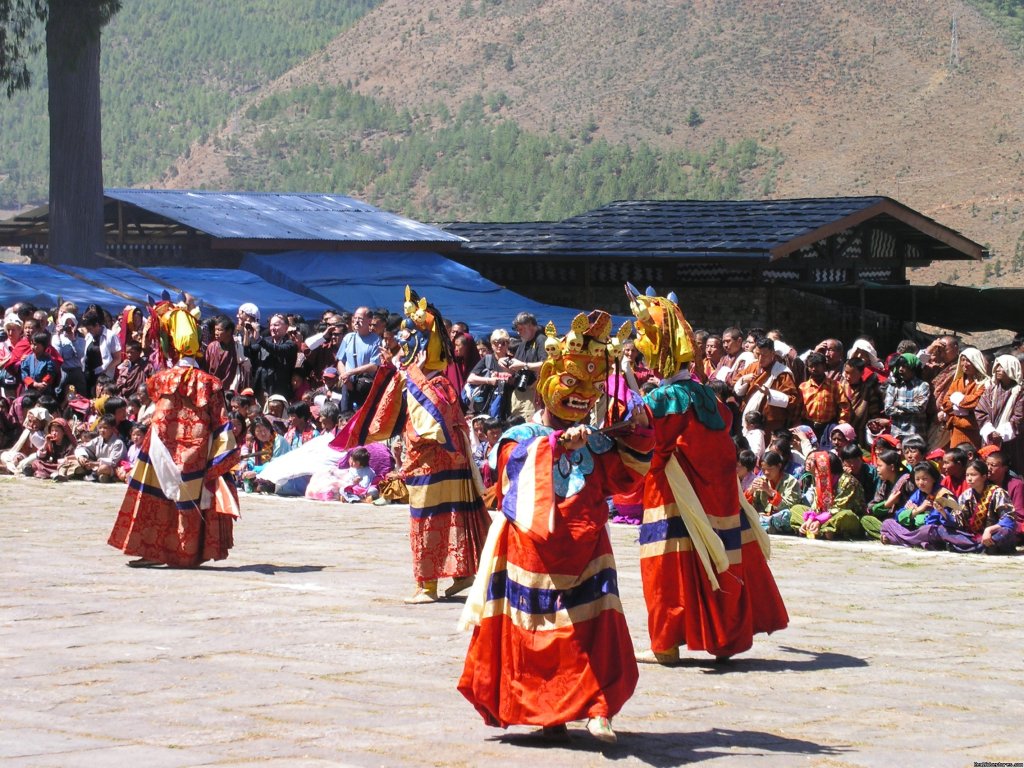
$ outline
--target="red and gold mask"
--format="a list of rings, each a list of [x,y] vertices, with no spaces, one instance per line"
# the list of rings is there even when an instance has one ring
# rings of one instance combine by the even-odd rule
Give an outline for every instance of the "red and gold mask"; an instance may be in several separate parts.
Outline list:
[[[548,356],[540,371],[537,389],[549,413],[563,421],[574,423],[584,420],[604,391],[610,362],[620,355],[622,342],[629,336],[631,325],[628,321],[614,338],[609,338],[611,319],[607,313],[596,309],[588,315],[580,314],[574,318],[569,332],[560,340],[553,324],[549,322],[545,330],[546,336],[545,349]]]

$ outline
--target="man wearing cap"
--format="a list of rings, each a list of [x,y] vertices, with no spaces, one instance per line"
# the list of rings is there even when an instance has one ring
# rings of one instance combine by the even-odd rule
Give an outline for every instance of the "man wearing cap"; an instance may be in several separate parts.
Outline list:
[[[336,390],[339,379],[338,369],[332,366],[325,369],[322,374],[323,385],[313,391],[314,398],[322,396],[326,399],[332,400],[340,403],[343,397],[342,393]]]
[[[381,353],[380,337],[370,330],[371,311],[368,307],[363,306],[356,309],[352,316],[352,324],[353,330],[344,337],[337,352],[337,366],[340,385],[345,389],[342,410],[354,410],[360,406],[369,392],[376,371],[379,366]]]

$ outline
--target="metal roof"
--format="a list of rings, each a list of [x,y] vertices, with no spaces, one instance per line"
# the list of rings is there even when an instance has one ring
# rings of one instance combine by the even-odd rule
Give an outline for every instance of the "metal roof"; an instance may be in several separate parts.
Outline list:
[[[444,228],[467,238],[465,249],[507,255],[530,254],[553,258],[625,258],[632,257],[777,259],[870,219],[877,219],[890,229],[898,229],[902,239],[928,246],[931,258],[981,258],[984,247],[888,197],[875,196],[732,201],[621,201],[557,222],[517,223],[513,224],[453,223]]]
[[[218,239],[245,240],[396,242],[460,242],[461,238],[438,228],[382,210],[356,199],[340,195],[172,190],[106,189],[105,196],[163,217]]]

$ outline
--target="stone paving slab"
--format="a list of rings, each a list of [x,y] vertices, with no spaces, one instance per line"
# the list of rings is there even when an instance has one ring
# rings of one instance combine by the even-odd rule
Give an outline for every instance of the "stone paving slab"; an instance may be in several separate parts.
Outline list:
[[[454,628],[463,603],[457,599],[422,607],[400,602],[412,589],[405,507],[328,504],[262,497],[245,497],[230,559],[194,570],[124,568],[126,557],[106,545],[122,489],[81,483],[63,485],[0,477],[0,764],[7,766],[260,766],[556,766],[712,764],[716,766],[970,766],[977,761],[1024,761],[1024,681],[1020,650],[1024,641],[1024,560],[901,550],[873,544],[773,539],[773,567],[791,615],[791,625],[724,667],[693,653],[679,668],[642,667],[638,691],[615,720],[619,745],[601,748],[575,723],[569,745],[548,745],[524,728],[489,729],[455,689],[469,637]],[[613,527],[622,598],[636,647],[646,647],[646,618],[640,586],[636,529]]]

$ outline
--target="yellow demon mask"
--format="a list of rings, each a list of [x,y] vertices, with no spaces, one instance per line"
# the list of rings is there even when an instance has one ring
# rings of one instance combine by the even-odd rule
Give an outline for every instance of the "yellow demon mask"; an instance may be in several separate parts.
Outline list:
[[[640,294],[635,287],[627,282],[626,292],[630,302],[630,308],[636,319],[636,348],[643,355],[647,365],[663,379],[675,375],[683,364],[693,361],[695,342],[693,331],[676,303],[667,298]]]
[[[405,291],[404,313],[407,319],[402,322],[403,333],[400,341],[401,351],[400,362],[403,368],[415,362],[420,353],[425,353],[426,359],[421,368],[425,371],[444,370],[454,355],[440,312],[407,285]]]
[[[549,413],[563,421],[575,423],[585,419],[604,390],[610,361],[621,355],[622,345],[631,332],[631,323],[625,323],[614,338],[610,338],[611,318],[607,313],[596,309],[588,315],[581,313],[575,317],[568,332],[559,339],[555,327],[550,321],[545,329],[545,349],[548,356],[539,373],[537,389]]]

